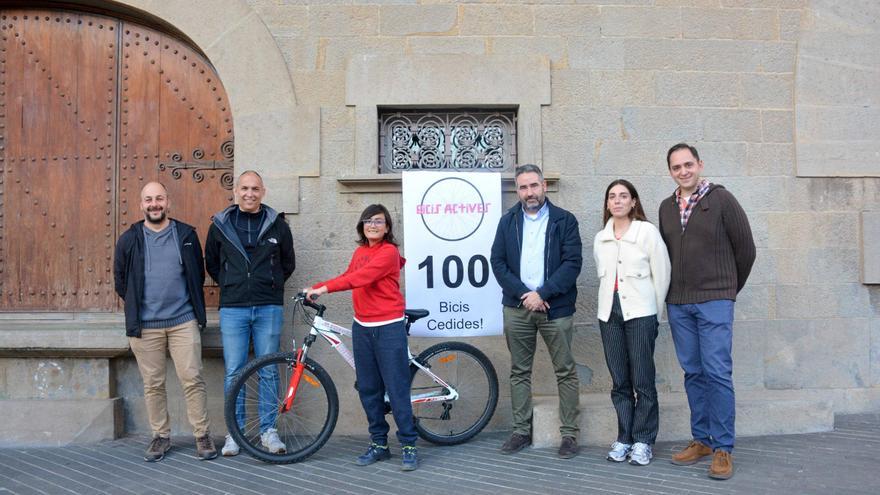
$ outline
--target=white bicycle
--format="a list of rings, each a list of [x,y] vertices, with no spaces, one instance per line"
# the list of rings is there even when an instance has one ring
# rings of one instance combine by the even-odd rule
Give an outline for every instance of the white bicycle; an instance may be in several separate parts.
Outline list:
[[[351,330],[324,319],[325,306],[306,299],[305,294],[301,293],[294,297],[294,317],[299,313],[310,329],[301,346],[292,352],[280,352],[258,358],[242,368],[225,399],[225,415],[228,430],[238,445],[255,457],[266,462],[283,464],[302,461],[319,450],[327,441],[335,428],[339,407],[339,400],[334,382],[324,368],[308,357],[309,350],[319,335],[327,342],[354,368],[353,356],[341,339],[342,334],[351,337]],[[411,375],[411,396],[416,429],[423,439],[440,445],[455,445],[469,440],[485,427],[494,413],[498,398],[497,374],[490,360],[477,347],[461,342],[444,342],[433,345],[416,356],[409,352]],[[269,427],[275,428],[285,447],[282,451],[272,452],[262,445],[260,434]],[[405,310],[407,334],[412,323],[428,315],[428,310]],[[244,417],[236,419],[236,410],[241,411],[240,404],[244,404]],[[386,413],[391,411],[386,395]]]

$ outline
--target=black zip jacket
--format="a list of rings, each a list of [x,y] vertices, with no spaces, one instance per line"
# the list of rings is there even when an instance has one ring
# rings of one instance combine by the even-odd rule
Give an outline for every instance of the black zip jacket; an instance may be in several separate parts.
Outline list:
[[[114,259],[114,279],[116,292],[124,301],[126,336],[141,338],[142,323],[140,317],[140,307],[144,291],[145,267],[143,219],[130,227],[117,241]],[[206,314],[203,287],[205,275],[201,245],[194,227],[176,220],[180,252],[184,267],[184,274],[190,299],[199,328],[204,329],[206,322]]]
[[[295,269],[295,259],[292,235],[289,227],[284,219],[284,215],[263,204],[266,214],[260,226],[257,245],[249,258],[231,222],[230,213],[239,206],[232,205],[213,216],[205,247],[205,262],[208,274],[220,285],[220,307],[244,307],[262,305],[283,305],[284,285]]]
[[[543,300],[549,304],[548,319],[555,319],[572,315],[575,311],[575,303],[577,295],[576,281],[582,267],[582,243],[576,218],[569,212],[554,205],[546,198],[549,209],[549,215],[545,238],[544,283],[537,291]],[[531,290],[520,280],[520,261],[522,249],[523,210],[519,202],[501,216],[491,250],[491,263],[494,275],[502,289],[502,304],[511,307],[518,307],[521,303],[521,296]]]

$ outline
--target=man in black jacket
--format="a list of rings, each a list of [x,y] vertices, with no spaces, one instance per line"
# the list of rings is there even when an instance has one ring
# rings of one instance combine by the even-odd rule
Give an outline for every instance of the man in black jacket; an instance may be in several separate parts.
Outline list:
[[[582,264],[582,246],[577,221],[571,213],[555,206],[545,197],[546,185],[541,169],[534,165],[522,165],[515,170],[515,178],[519,202],[500,218],[491,252],[491,263],[494,274],[502,289],[504,330],[511,357],[511,397],[513,412],[513,434],[500,450],[505,454],[512,454],[531,444],[532,409],[531,396],[531,377],[537,337],[539,332],[547,345],[557,380],[562,440],[559,457],[570,458],[577,455],[579,384],[571,348],[573,333],[573,316],[577,294],[576,283]]]
[[[167,217],[169,202],[166,188],[158,182],[149,182],[141,191],[141,209],[145,219],[132,225],[117,241],[114,263],[115,290],[124,301],[126,332],[144,383],[144,396],[153,438],[144,457],[146,461],[160,461],[170,448],[170,423],[165,386],[166,368],[166,349],[170,352],[186,399],[187,413],[196,437],[197,454],[200,459],[212,459],[218,455],[210,434],[207,412],[205,383],[201,375],[202,367],[200,331],[206,323],[203,289],[204,271],[201,245],[193,227]]]
[[[292,236],[283,214],[261,203],[266,191],[261,176],[253,171],[246,171],[238,177],[234,190],[237,203],[214,215],[206,243],[206,269],[220,287],[220,321],[225,367],[224,392],[228,392],[237,374],[246,363],[251,340],[257,357],[278,351],[282,325],[284,285],[294,270],[295,262]],[[271,453],[283,453],[287,448],[279,437],[275,425],[277,410],[275,401],[260,401],[259,406],[261,444]],[[277,394],[278,378],[276,374],[260,379],[260,397]],[[237,397],[236,418],[240,426],[244,427],[245,415],[244,394]],[[226,456],[238,455],[239,447],[228,434],[222,452]]]

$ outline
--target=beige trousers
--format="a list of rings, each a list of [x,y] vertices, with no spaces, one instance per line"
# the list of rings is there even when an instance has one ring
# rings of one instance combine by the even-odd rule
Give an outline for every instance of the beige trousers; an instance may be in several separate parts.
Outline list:
[[[143,329],[141,338],[129,338],[130,347],[135,356],[144,384],[144,395],[148,417],[153,436],[170,437],[170,419],[167,408],[166,379],[166,348],[170,354],[175,366],[184,394],[189,422],[192,426],[196,437],[205,436],[209,430],[207,411],[206,386],[202,376],[201,339],[196,320],[190,321],[173,327],[154,329]]]

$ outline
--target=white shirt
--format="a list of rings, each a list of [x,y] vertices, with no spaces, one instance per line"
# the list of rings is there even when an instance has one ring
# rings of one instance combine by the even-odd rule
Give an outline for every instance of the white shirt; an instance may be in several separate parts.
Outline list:
[[[657,228],[648,222],[634,220],[627,231],[619,241],[614,237],[613,219],[609,219],[604,229],[596,234],[593,252],[600,284],[598,295],[598,319],[606,323],[610,317],[616,276],[621,308],[625,321],[635,318],[653,315],[661,316],[670,281],[671,267],[667,249]]]
[[[523,209],[523,232],[520,263],[520,279],[530,290],[534,291],[543,286],[544,280],[546,231],[549,217],[549,207],[546,200],[535,216],[530,216]]]

